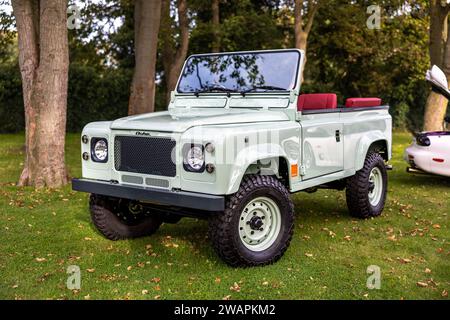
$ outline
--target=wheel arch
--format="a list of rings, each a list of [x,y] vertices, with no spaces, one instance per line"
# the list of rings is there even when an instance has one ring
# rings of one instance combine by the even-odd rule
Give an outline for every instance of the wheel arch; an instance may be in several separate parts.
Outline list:
[[[388,161],[391,157],[391,152],[389,140],[384,134],[380,133],[372,133],[369,135],[363,136],[360,141],[357,150],[357,157],[355,163],[355,169],[356,171],[360,170],[363,166],[366,158],[369,152],[374,152],[378,153],[382,156],[385,161]]]
[[[231,172],[228,190],[227,189],[227,194],[232,194],[238,191],[238,190],[243,178],[247,175],[252,174],[269,175],[276,176],[285,187],[290,190],[289,168],[291,162],[280,146],[275,146],[275,152],[269,153],[256,153],[250,157],[244,158],[242,156],[238,156],[237,160]]]

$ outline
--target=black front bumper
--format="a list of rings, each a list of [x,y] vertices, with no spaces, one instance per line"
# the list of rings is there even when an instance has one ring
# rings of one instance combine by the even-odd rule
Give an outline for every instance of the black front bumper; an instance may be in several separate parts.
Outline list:
[[[72,179],[72,189],[78,191],[126,199],[151,202],[158,205],[171,206],[209,211],[223,211],[225,207],[225,197],[223,196],[205,194],[182,191],[176,191],[136,186],[123,185],[110,182],[86,179]]]

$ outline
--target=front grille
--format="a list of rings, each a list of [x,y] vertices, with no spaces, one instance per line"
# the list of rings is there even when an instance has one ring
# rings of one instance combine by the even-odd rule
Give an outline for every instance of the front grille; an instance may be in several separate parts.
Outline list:
[[[173,177],[176,175],[176,169],[175,158],[172,159],[172,153],[174,150],[176,142],[170,138],[148,137],[120,136],[116,136],[114,143],[114,150],[115,170],[120,171],[131,172],[145,174]]]

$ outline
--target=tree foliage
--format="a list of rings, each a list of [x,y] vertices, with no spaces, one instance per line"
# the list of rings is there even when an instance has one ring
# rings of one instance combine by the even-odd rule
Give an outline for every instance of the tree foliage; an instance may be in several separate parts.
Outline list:
[[[329,0],[323,2],[317,12],[308,40],[308,62],[306,66],[303,92],[336,92],[342,104],[345,98],[353,96],[379,96],[390,105],[396,127],[419,129],[422,125],[424,108],[429,89],[424,80],[424,74],[429,65],[429,31],[428,0],[387,0],[377,1],[359,0],[355,1]],[[109,0],[95,1],[89,0],[81,3],[81,29],[69,31],[70,59],[68,106],[68,131],[79,131],[86,122],[98,119],[110,119],[126,114],[131,78],[134,66],[134,0]],[[211,0],[188,0],[189,32],[189,43],[188,54],[210,52],[218,42],[222,51],[289,48],[295,46],[294,25],[294,0],[219,0],[219,28],[213,28]],[[21,99],[6,98],[5,87],[11,92],[20,92],[13,86],[21,86],[12,72],[17,65],[14,33],[10,33],[7,41],[0,35],[0,66],[9,70],[0,76],[0,114],[7,114],[6,107],[20,114],[23,107],[14,105]],[[167,107],[166,98],[166,82],[162,51],[162,38],[160,34],[156,70],[156,110],[163,110]],[[381,30],[370,30],[366,27],[367,7],[378,3],[382,9]],[[172,15],[171,35],[174,47],[179,46],[180,32],[176,15]],[[20,121],[7,125],[0,116],[0,131],[17,131],[23,128]],[[14,23],[4,14],[0,24],[3,27]],[[176,0],[171,0],[171,8],[176,8]]]

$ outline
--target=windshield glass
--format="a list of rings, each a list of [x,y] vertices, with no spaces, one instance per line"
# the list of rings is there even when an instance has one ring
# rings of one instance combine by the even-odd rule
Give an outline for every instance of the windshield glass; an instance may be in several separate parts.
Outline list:
[[[286,51],[262,52],[191,56],[186,63],[179,82],[178,89],[178,93],[219,92],[281,91],[290,90],[295,88],[298,71],[298,66],[300,62],[300,52],[294,50]]]

